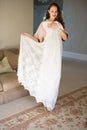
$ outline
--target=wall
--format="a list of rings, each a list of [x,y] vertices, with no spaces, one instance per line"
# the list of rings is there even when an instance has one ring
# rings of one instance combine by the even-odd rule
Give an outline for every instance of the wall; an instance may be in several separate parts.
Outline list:
[[[27,32],[32,34],[33,32],[33,0],[0,0],[0,49],[3,48],[7,48],[18,47],[19,45],[20,40],[20,36],[21,32]]]
[[[0,0],[0,50],[1,48],[5,48],[18,47],[19,45],[21,32],[27,32],[32,34],[33,32],[33,0]],[[69,38],[67,42],[63,43],[63,56],[67,57],[80,59],[85,60],[87,60],[87,22],[87,18],[86,14],[87,10],[87,0],[67,0],[63,0],[63,17],[66,24],[67,29],[69,34]]]
[[[66,24],[67,29],[69,34],[69,38],[68,41],[63,44],[63,48],[64,50],[63,55],[67,56],[68,57],[76,58],[80,59],[87,60],[87,13],[86,15],[87,9],[87,0],[71,0],[73,1],[69,0],[64,0],[63,3],[63,17]]]

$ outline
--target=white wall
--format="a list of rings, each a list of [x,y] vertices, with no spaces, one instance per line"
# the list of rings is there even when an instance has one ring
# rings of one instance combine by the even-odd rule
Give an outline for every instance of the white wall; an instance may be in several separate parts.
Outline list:
[[[33,32],[33,0],[0,0],[0,49],[3,48],[7,48],[18,47],[19,45],[20,40],[20,36],[21,32],[27,32],[32,34]]]
[[[68,56],[69,57],[77,58],[87,60],[87,13],[86,15],[87,9],[87,0],[63,0],[63,17],[67,27],[69,35],[69,38],[67,42],[63,43],[64,55]]]

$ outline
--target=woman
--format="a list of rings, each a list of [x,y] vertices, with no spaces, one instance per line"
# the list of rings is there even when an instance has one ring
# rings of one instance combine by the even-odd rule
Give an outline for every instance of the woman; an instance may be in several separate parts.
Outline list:
[[[68,37],[63,20],[61,16],[60,8],[59,7],[56,3],[52,3],[48,8],[46,15],[46,19],[43,21],[42,21],[37,30],[34,36],[30,35],[31,34],[23,33],[21,36],[20,51],[19,55],[18,68],[18,74],[17,72],[19,82],[23,84],[25,88],[25,89],[29,90],[30,94],[36,98],[36,102],[41,102],[46,107],[48,111],[52,111],[55,107],[56,102],[57,100],[59,87],[61,75],[61,66],[62,48],[62,40],[65,41],[66,41]]]

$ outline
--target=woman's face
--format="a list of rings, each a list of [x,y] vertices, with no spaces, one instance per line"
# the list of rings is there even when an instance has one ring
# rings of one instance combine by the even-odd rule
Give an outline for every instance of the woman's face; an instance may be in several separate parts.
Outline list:
[[[52,6],[48,11],[50,15],[50,19],[54,20],[57,16],[58,14],[57,7],[56,6]]]

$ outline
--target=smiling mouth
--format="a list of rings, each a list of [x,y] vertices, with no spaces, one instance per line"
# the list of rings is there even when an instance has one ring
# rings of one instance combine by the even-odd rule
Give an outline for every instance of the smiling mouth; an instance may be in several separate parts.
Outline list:
[[[53,17],[56,17],[54,14]]]

